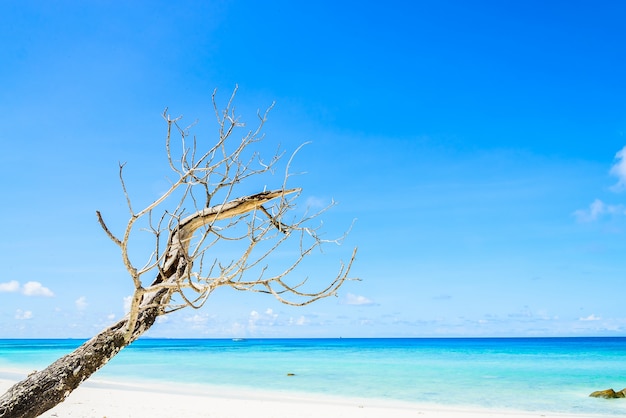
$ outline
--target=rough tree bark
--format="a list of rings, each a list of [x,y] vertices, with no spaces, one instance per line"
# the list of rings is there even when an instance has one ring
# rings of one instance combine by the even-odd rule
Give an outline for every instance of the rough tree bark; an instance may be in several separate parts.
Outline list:
[[[215,108],[220,128],[218,144],[196,159],[196,141],[190,149],[184,148],[188,130],[179,128],[176,121],[164,116],[168,124],[167,153],[170,166],[180,177],[165,194],[140,212],[133,211],[120,168],[120,177],[131,215],[121,240],[109,230],[98,211],[98,221],[110,238],[120,247],[123,261],[133,280],[135,289],[129,313],[121,320],[107,328],[72,352],[56,361],[45,369],[31,374],[27,378],[11,387],[0,399],[0,418],[36,417],[60,403],[75,389],[119,352],[138,338],[155,323],[157,317],[188,306],[200,308],[214,289],[222,285],[239,290],[269,293],[284,303],[299,306],[333,295],[346,279],[357,250],[345,266],[342,262],[338,275],[323,290],[311,292],[301,290],[305,280],[291,286],[284,280],[305,257],[324,242],[312,228],[303,225],[313,217],[306,217],[286,225],[282,220],[287,210],[292,208],[288,195],[299,195],[300,189],[286,188],[285,183],[279,189],[231,199],[234,186],[248,177],[270,171],[278,158],[274,157],[268,165],[260,161],[259,168],[252,168],[251,160],[244,160],[243,151],[259,139],[258,135],[267,113],[260,116],[259,128],[250,132],[230,151],[225,150],[235,128],[242,126],[231,113],[233,95],[222,114]],[[128,244],[137,222],[146,217],[155,239],[155,250],[143,268],[137,268],[130,260]],[[267,274],[267,267],[260,264],[291,236],[297,231],[300,253],[292,263],[275,274]],[[215,260],[206,275],[201,269],[206,251],[222,240],[244,242],[240,259],[227,263]],[[184,143],[179,167],[175,167],[170,146],[171,129],[177,127]],[[156,227],[152,226],[153,211],[182,188],[183,192],[174,210],[164,210]],[[237,237],[226,236],[225,231],[237,227],[241,222],[247,232]],[[199,187],[206,200],[204,207],[199,206],[193,192]],[[150,285],[145,287],[140,277],[149,272],[156,273]],[[225,189],[220,204],[209,206],[210,200]],[[185,205],[191,199],[196,210],[185,217]],[[265,241],[276,241],[268,247],[262,247],[258,256],[252,255]],[[165,231],[167,238],[164,251],[158,250]],[[286,294],[299,298],[297,302],[287,299]],[[175,295],[183,300],[177,304],[172,302]],[[276,201],[270,212],[265,205]],[[227,220],[226,226],[219,226],[219,222]],[[307,237],[313,240],[309,245],[304,241]],[[188,295],[189,290],[196,295],[192,299]],[[245,278],[251,274],[256,275],[251,279]]]

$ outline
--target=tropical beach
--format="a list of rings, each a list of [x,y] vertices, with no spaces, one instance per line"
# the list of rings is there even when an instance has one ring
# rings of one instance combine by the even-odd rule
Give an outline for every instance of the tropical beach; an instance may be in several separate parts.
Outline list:
[[[61,404],[45,413],[44,417],[249,417],[253,410],[256,417],[293,417],[295,412],[302,417],[452,417],[617,417],[626,414],[626,399],[598,399],[587,396],[593,391],[613,386],[617,391],[625,387],[623,358],[626,351],[626,339],[619,338],[487,339],[233,339],[211,340],[143,339],[128,347],[77,389]],[[0,393],[35,369],[40,369],[79,345],[81,340],[0,340]]]
[[[563,418],[602,417],[603,415],[581,415],[523,411],[449,407],[438,405],[425,405],[367,399],[315,396],[297,396],[258,391],[244,391],[230,392],[214,388],[204,393],[195,388],[137,385],[93,381],[85,384],[73,393],[61,404],[40,416],[46,418],[70,417],[75,418],[120,418],[124,417],[141,418],[169,418],[174,417],[197,418],[203,417],[222,418],[291,418],[295,416],[305,418],[343,418],[347,417],[364,418],[406,418],[413,417],[436,418],[528,418],[532,417]],[[0,391],[6,390],[13,381],[0,379]]]
[[[626,24],[626,2],[395,0],[381,2],[206,0],[107,2],[5,2],[1,15],[0,176],[3,193],[0,212],[0,418],[288,417],[575,418],[626,417],[626,346],[626,314],[623,291],[626,268]]]

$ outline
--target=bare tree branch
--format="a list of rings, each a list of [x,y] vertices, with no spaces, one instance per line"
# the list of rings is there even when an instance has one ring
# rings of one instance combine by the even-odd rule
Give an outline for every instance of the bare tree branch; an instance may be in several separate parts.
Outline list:
[[[283,154],[278,152],[265,161],[252,146],[263,139],[262,130],[274,103],[264,111],[257,112],[258,122],[254,128],[246,131],[237,139],[236,134],[245,127],[236,114],[234,104],[236,87],[223,110],[218,107],[215,90],[212,97],[218,128],[218,140],[204,152],[196,136],[189,140],[191,126],[180,128],[181,117],[171,119],[166,108],[162,115],[167,125],[165,144],[168,164],[173,176],[168,189],[141,210],[134,211],[124,176],[124,164],[119,164],[119,176],[122,190],[130,215],[119,239],[104,222],[101,212],[96,212],[98,222],[106,234],[120,249],[122,261],[133,282],[134,288],[130,310],[126,317],[106,329],[72,353],[10,388],[0,399],[0,418],[15,417],[35,417],[63,400],[80,384],[124,347],[137,339],[155,323],[157,317],[186,307],[201,308],[215,289],[224,286],[237,290],[269,294],[281,302],[293,306],[303,306],[323,298],[334,296],[347,279],[356,255],[356,248],[346,263],[341,263],[335,276],[316,289],[310,290],[309,277],[292,279],[303,260],[325,244],[339,244],[344,237],[323,240],[313,222],[335,203],[311,215],[306,212],[300,217],[293,215],[301,188],[287,188],[293,157],[301,150],[302,145],[292,154],[286,164],[284,175],[275,189],[262,188],[259,193],[239,195],[242,182],[253,178],[270,180]],[[138,234],[150,234],[155,248],[142,258],[130,249]],[[274,255],[281,251],[295,251],[292,261],[278,263]],[[224,258],[223,246],[227,246],[232,257]],[[173,136],[178,136],[180,141],[173,141]]]

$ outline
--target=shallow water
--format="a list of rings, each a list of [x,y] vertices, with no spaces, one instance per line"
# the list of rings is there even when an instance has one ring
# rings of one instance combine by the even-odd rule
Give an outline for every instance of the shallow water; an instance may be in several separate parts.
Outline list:
[[[612,387],[617,390],[626,387],[626,338],[512,338],[508,339],[252,339],[248,340],[142,339],[125,349],[93,377],[100,379],[166,381],[274,390],[376,398],[448,405],[589,414],[626,415],[626,399],[606,400],[587,397],[591,391]],[[0,368],[30,370],[42,368],[83,342],[78,340],[0,340]]]

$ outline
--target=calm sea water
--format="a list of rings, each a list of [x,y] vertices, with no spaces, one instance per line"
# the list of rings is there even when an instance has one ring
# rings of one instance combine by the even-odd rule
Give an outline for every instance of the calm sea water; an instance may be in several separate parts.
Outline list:
[[[587,397],[591,391],[612,387],[618,391],[626,386],[626,338],[515,338],[511,339],[252,339],[248,340],[142,339],[125,349],[93,377],[120,381],[131,380],[167,381],[272,390],[376,398],[448,405],[591,414],[626,416],[626,399],[605,400]],[[71,351],[83,341],[77,340],[0,340],[0,369],[41,369],[62,355]]]

